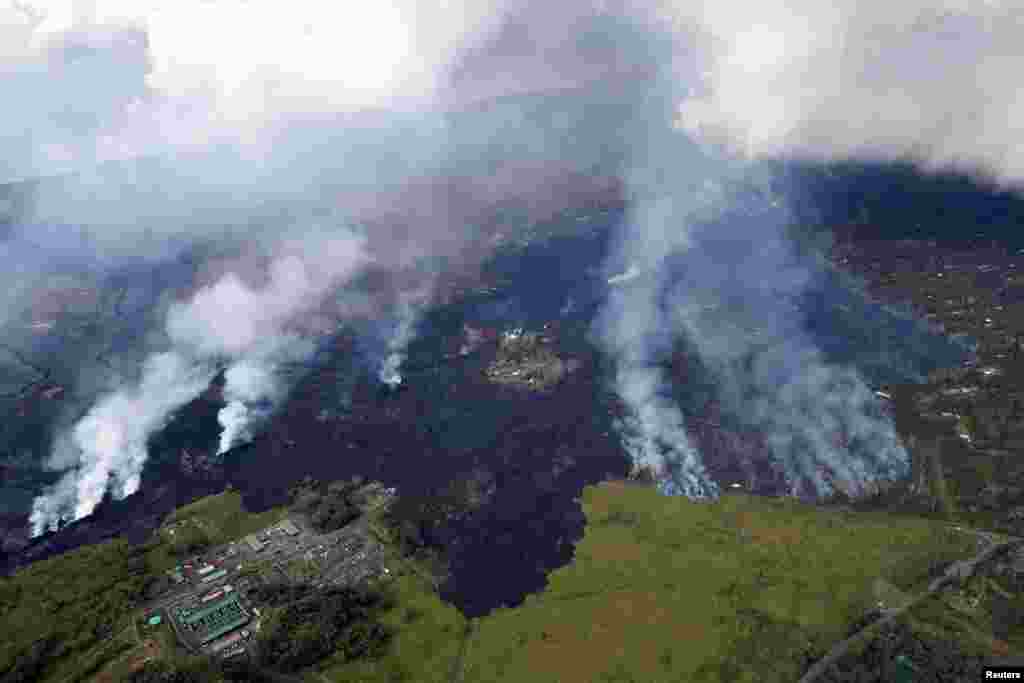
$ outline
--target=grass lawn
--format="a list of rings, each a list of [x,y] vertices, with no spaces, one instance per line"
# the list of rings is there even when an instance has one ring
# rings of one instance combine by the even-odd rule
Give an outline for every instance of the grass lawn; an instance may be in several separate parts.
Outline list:
[[[955,533],[940,522],[880,513],[847,513],[802,505],[791,500],[729,495],[711,504],[663,498],[650,489],[617,482],[586,489],[583,502],[589,524],[572,563],[552,574],[547,589],[516,608],[500,610],[480,620],[466,659],[466,681],[644,681],[792,681],[798,679],[801,654],[840,639],[853,618],[879,599],[893,599],[924,587],[930,561],[966,556],[973,550],[973,537]]]
[[[197,521],[210,537],[212,546],[239,539],[280,521],[287,513],[287,508],[283,507],[272,508],[260,513],[250,513],[244,509],[240,492],[228,490],[223,493],[202,498],[186,506],[180,508],[167,518],[168,523],[189,520]]]

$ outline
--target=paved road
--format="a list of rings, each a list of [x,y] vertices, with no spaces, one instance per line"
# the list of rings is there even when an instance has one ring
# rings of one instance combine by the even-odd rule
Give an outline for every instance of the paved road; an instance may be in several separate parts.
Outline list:
[[[971,533],[983,540],[985,547],[970,559],[953,563],[943,575],[933,580],[928,586],[927,590],[899,607],[888,611],[882,619],[873,622],[846,639],[838,643],[821,659],[817,662],[800,678],[799,683],[812,683],[863,638],[868,637],[880,628],[892,622],[904,613],[930,596],[949,585],[969,578],[979,565],[1003,550],[1015,545],[1020,545],[1024,539],[1012,537],[1005,541],[998,542],[993,534],[970,529],[958,528],[962,532]]]

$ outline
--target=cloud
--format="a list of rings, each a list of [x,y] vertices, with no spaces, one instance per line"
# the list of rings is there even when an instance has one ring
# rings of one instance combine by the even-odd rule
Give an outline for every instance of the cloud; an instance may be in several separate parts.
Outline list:
[[[750,7],[731,2],[663,3],[664,16],[701,34],[707,48],[702,82],[694,86],[695,96],[680,104],[680,123],[690,131],[728,139],[733,146],[755,155],[796,156],[821,160],[854,157],[874,159],[912,159],[927,168],[950,168],[987,174],[1008,185],[1017,185],[1024,174],[1024,156],[1019,154],[1021,101],[1014,86],[1024,55],[1020,37],[1021,8],[1018,3],[1000,1],[914,0],[896,5],[879,1],[818,3],[807,0],[773,0]]]

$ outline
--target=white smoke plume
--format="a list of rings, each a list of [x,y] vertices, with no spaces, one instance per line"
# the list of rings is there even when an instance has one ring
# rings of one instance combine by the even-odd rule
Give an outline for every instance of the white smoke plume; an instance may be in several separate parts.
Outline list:
[[[757,171],[738,157],[912,159],[927,168],[953,166],[1015,185],[1024,176],[1017,77],[1024,58],[1016,5],[1008,0],[911,2],[772,0],[755,5],[728,0],[617,2],[513,0],[347,4],[302,0],[288,4],[191,0],[27,0],[0,6],[0,182],[45,176],[34,193],[27,223],[10,226],[12,259],[40,225],[75,226],[82,243],[57,229],[66,257],[100,269],[162,262],[199,247],[252,248],[267,263],[259,283],[228,267],[208,284],[174,282],[167,290],[183,302],[169,307],[161,343],[138,380],[102,397],[64,439],[52,461],[81,463],[37,503],[32,525],[43,530],[60,514],[85,515],[112,480],[116,496],[135,487],[148,435],[222,363],[235,370],[223,422],[228,443],[243,437],[258,405],[275,402],[286,388],[245,380],[272,377],[280,358],[302,357],[320,307],[366,257],[385,269],[436,256],[454,261],[481,244],[474,220],[510,196],[557,207],[560,177],[621,171],[632,207],[608,275],[635,267],[635,278],[618,282],[597,330],[619,362],[618,389],[634,413],[626,444],[638,461],[660,469],[675,490],[692,495],[714,492],[656,364],[674,335],[685,334],[719,375],[737,413],[769,432],[776,456],[793,479],[810,479],[819,490],[818,464],[827,463],[836,476],[866,479],[896,469],[903,459],[885,422],[870,415],[859,380],[844,368],[827,368],[783,300],[806,287],[807,269],[793,262],[777,217],[766,209],[763,222],[733,221],[729,188]],[[510,115],[450,117],[489,97],[576,88],[586,113],[546,122],[512,106]],[[878,461],[840,461],[829,434],[880,445]],[[51,270],[0,272],[3,292],[32,290]],[[331,224],[373,224],[362,243],[343,230],[306,220],[327,208],[344,216]],[[389,349],[400,359],[418,315],[414,304]],[[753,321],[774,345],[756,346],[742,330]],[[703,275],[682,290],[675,286],[677,256],[683,272]],[[159,384],[163,366],[181,369],[180,383]],[[0,328],[14,318],[16,304],[3,302]]]
[[[909,461],[890,421],[881,413],[870,389],[854,369],[829,365],[803,328],[803,318],[796,306],[800,295],[812,284],[812,263],[802,261],[783,233],[787,215],[768,197],[748,197],[746,211],[736,210],[743,202],[735,199],[729,202],[730,212],[717,221],[690,227],[690,251],[679,260],[685,275],[670,287],[667,298],[675,326],[683,331],[703,361],[716,375],[724,409],[765,435],[769,450],[795,493],[829,494],[840,481],[847,492],[861,493],[881,481],[896,479],[906,473]],[[752,230],[759,235],[756,241],[749,240]]]
[[[224,397],[228,404],[217,414],[223,429],[218,453],[222,454],[238,443],[252,439],[254,425],[267,416],[285,390],[273,369],[282,362],[301,362],[313,353],[312,343],[287,327],[300,316],[318,307],[326,296],[367,264],[364,239],[343,231],[336,234],[325,233],[315,240],[308,233],[290,249],[286,247],[270,267],[269,280],[261,290],[253,290],[232,273],[196,295],[187,307],[173,310],[169,323],[172,339],[187,340],[204,354],[226,355],[236,359],[225,371]]]
[[[280,389],[275,379],[267,368],[250,360],[242,360],[230,366],[225,373],[224,398],[227,403],[218,413],[218,421],[222,428],[218,454],[222,454],[242,442],[251,440],[253,424],[266,416],[266,405],[276,397]]]
[[[1024,158],[1019,153],[1020,128],[1012,122],[1020,106],[1014,87],[1005,87],[1024,63],[1019,5],[1007,2],[910,2],[894,7],[882,2],[796,3],[781,0],[738,11],[734,3],[665,3],[674,25],[700,37],[700,76],[677,106],[677,125],[694,138],[751,158],[909,160],[925,170],[958,170],[1019,189],[1024,173]],[[879,414],[865,382],[850,368],[829,367],[801,327],[800,316],[790,308],[812,275],[808,266],[799,264],[781,231],[781,220],[766,213],[756,226],[747,221],[722,221],[695,238],[685,283],[672,290],[675,319],[716,372],[734,413],[766,433],[772,453],[795,488],[808,485],[815,494],[828,493],[839,480],[853,492],[905,473],[909,460],[888,418]]]
[[[403,377],[400,372],[401,366],[405,359],[407,347],[414,335],[416,326],[422,314],[424,305],[429,301],[429,289],[422,289],[411,292],[400,292],[397,313],[397,322],[393,333],[388,340],[387,345],[388,354],[382,363],[377,376],[381,382],[392,388],[398,387],[403,381]]]
[[[666,259],[689,246],[688,229],[692,223],[714,217],[721,208],[717,180],[726,173],[726,166],[704,156],[700,149],[681,140],[676,140],[663,118],[659,123],[656,105],[633,150],[632,170],[627,179],[632,208],[609,264],[630,264],[625,274],[607,279],[614,286],[595,328],[600,340],[617,361],[616,387],[629,412],[620,425],[624,444],[635,466],[653,473],[662,491],[699,498],[718,495],[718,486],[705,469],[699,453],[691,443],[681,409],[668,394],[668,379],[658,365],[674,339],[673,319],[660,300],[666,277]]]
[[[173,351],[152,355],[145,363],[140,380],[100,400],[74,427],[64,439],[59,440],[55,457],[77,461],[77,465],[63,476],[51,490],[35,498],[30,520],[33,536],[55,528],[61,519],[78,519],[90,515],[109,490],[117,500],[132,494],[139,488],[142,470],[147,456],[146,442],[151,433],[162,425],[172,412],[191,400],[207,387],[216,372],[213,366]]]
[[[233,272],[229,272],[210,286],[197,291],[190,301],[173,305],[168,314],[167,327],[169,336],[174,343],[194,349],[195,353],[206,356],[241,357],[253,352],[268,353],[298,315],[315,310],[327,294],[368,263],[364,238],[345,227],[318,227],[302,228],[294,238],[284,240],[274,247],[276,255],[269,265],[266,283],[261,287],[252,287]]]
[[[227,364],[227,408],[221,415],[224,448],[238,440],[287,389],[275,380],[274,364],[310,354],[314,337],[333,331],[317,307],[328,304],[327,319],[366,305],[334,300],[329,296],[372,255],[399,265],[461,241],[447,238],[449,218],[466,210],[451,204],[436,204],[414,237],[378,225],[369,244],[346,229],[312,226],[311,216],[344,216],[333,223],[378,219],[393,210],[396,194],[410,181],[443,173],[452,155],[437,94],[455,50],[468,49],[502,14],[484,3],[447,3],[430,9],[403,1],[351,11],[310,2],[286,10],[260,3],[142,3],[105,0],[83,3],[28,0],[0,8],[4,52],[0,57],[0,99],[7,103],[0,140],[0,181],[51,177],[34,188],[28,215],[35,225],[74,225],[82,244],[68,241],[68,257],[109,269],[164,261],[206,245],[254,251],[268,263],[263,283],[251,283],[232,269],[167,310],[162,352],[203,369]],[[101,398],[51,457],[53,466],[76,468],[35,501],[32,524],[35,533],[54,525],[59,516],[88,516],[112,482],[117,496],[134,490],[145,456],[145,440],[174,410],[203,390],[183,369],[181,386],[157,387],[146,375]],[[31,240],[33,224],[14,223],[13,244]],[[470,149],[462,159],[471,161],[480,155]],[[231,50],[222,40],[233,35]]]
[[[675,340],[683,336],[715,378],[725,411],[764,435],[771,457],[797,494],[828,494],[837,480],[849,490],[862,490],[875,482],[899,477],[907,470],[907,457],[889,420],[877,412],[871,392],[853,369],[829,366],[804,329],[797,302],[814,281],[813,259],[803,259],[785,233],[789,218],[784,199],[773,195],[762,166],[691,141],[670,128],[666,107],[653,107],[642,142],[634,145],[627,182],[631,210],[609,267],[628,263],[637,276],[625,282],[617,278],[598,329],[607,348],[618,358],[617,387],[633,416],[623,435],[636,463],[653,469],[663,489],[699,498],[718,492],[689,439],[683,415],[667,395],[667,380],[661,368]],[[670,85],[659,96],[662,103],[673,102]]]
[[[273,364],[281,359],[301,357],[312,352],[308,343],[288,328],[302,313],[316,308],[324,298],[367,262],[363,239],[344,227],[333,230],[322,228],[305,231],[301,240],[287,241],[277,248],[278,256],[271,262],[267,281],[262,288],[252,288],[231,271],[210,286],[199,290],[189,301],[173,305],[168,313],[167,331],[173,350],[151,356],[137,385],[126,387],[103,399],[73,427],[70,442],[60,442],[63,449],[73,449],[78,464],[50,490],[35,498],[31,520],[34,535],[55,527],[63,516],[78,519],[91,514],[109,488],[118,499],[137,491],[142,469],[147,457],[146,441],[153,431],[163,425],[173,411],[199,395],[208,386],[219,363],[232,362],[226,371],[225,397],[229,404],[217,415],[223,428],[220,453],[249,435],[250,422],[262,416],[258,404],[268,404],[281,396],[281,387],[273,380]],[[67,463],[68,453],[58,453],[53,457]]]
[[[692,155],[679,155],[660,164],[644,156],[650,138],[634,139],[632,215],[614,265],[660,260],[670,251],[687,274],[683,283],[667,288],[668,269],[661,265],[644,283],[614,291],[603,328],[609,349],[620,349],[619,388],[637,418],[641,435],[674,435],[681,451],[690,452],[679,414],[667,408],[657,389],[662,381],[653,365],[671,333],[670,317],[716,374],[728,407],[742,420],[765,432],[772,455],[796,491],[828,494],[836,481],[857,492],[907,471],[907,458],[889,419],[879,414],[864,382],[853,369],[829,366],[804,331],[793,305],[813,276],[813,269],[799,261],[783,232],[785,201],[764,195],[750,203],[761,218],[747,221],[731,196],[716,204],[724,216],[704,223],[691,215],[694,191],[685,187],[710,182],[757,184],[756,158],[911,160],[925,170],[950,169],[979,174],[1019,188],[1024,166],[1012,113],[1020,109],[1015,89],[1006,87],[1024,62],[1018,9],[1013,2],[910,2],[894,8],[883,2],[768,2],[754,7],[727,2],[682,3],[669,0],[660,6],[683,57],[674,65],[683,94],[676,98],[676,126],[714,155],[753,160],[730,171],[697,162]],[[629,433],[626,440],[642,464],[652,458]],[[700,467],[683,467],[692,486],[701,479]],[[674,187],[659,188],[653,177],[669,177]]]

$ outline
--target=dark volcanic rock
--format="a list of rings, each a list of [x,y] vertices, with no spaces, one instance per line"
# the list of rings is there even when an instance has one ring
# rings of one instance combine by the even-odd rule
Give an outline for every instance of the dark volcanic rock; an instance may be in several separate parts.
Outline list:
[[[107,501],[92,517],[32,543],[8,562],[8,566],[121,533],[140,539],[170,510],[203,494],[221,490],[228,479],[242,494],[246,507],[255,511],[286,501],[288,486],[308,475],[324,481],[360,475],[398,488],[399,496],[440,496],[456,482],[465,482],[468,505],[433,528],[433,542],[443,552],[450,572],[441,594],[473,616],[503,604],[516,605],[527,593],[543,588],[548,571],[568,562],[585,523],[577,498],[584,485],[627,475],[631,467],[613,425],[623,408],[611,392],[611,367],[590,339],[590,324],[603,301],[605,282],[599,276],[611,227],[622,218],[621,208],[604,213],[581,235],[575,221],[536,227],[539,238],[524,246],[504,245],[474,281],[472,291],[451,285],[447,302],[428,313],[408,351],[401,390],[391,392],[377,381],[375,360],[347,335],[331,340],[308,366],[295,369],[296,383],[287,401],[254,441],[215,458],[219,428],[215,415],[224,402],[217,385],[177,413],[170,425],[153,436],[141,492],[124,501]],[[694,398],[707,393],[690,365],[671,359],[675,390],[710,472],[723,487],[737,482],[752,492],[771,494],[789,490],[780,472],[771,465],[764,436],[722,419],[712,401]],[[830,282],[830,294],[808,299],[809,317],[819,332],[842,322],[851,342],[824,349],[837,362],[859,363],[857,345],[887,318],[855,312],[839,320],[829,304],[838,284]],[[496,358],[501,332],[521,327],[552,337],[524,353]],[[491,382],[485,370],[497,359],[501,378],[530,364],[547,391],[523,391],[523,382]],[[920,372],[917,361],[901,371],[908,377]]]
[[[187,449],[183,449],[179,462],[182,473],[189,478],[200,479],[221,479],[223,475],[220,461],[217,456],[208,452],[193,453]]]
[[[0,557],[8,557],[15,556],[26,548],[30,542],[29,529],[24,515],[5,514],[0,517]]]
[[[279,501],[281,484],[307,474],[323,481],[360,475],[397,487],[399,496],[438,496],[460,481],[470,503],[460,514],[451,516],[432,530],[432,543],[442,551],[450,572],[441,594],[469,614],[481,614],[501,604],[515,604],[544,585],[547,572],[571,559],[572,543],[582,535],[584,519],[576,499],[584,485],[627,473],[628,461],[612,431],[611,410],[601,408],[605,382],[593,363],[585,364],[548,394],[526,393],[488,382],[481,371],[483,359],[468,357],[442,360],[442,340],[426,338],[420,344],[435,343],[435,363],[407,373],[403,391],[381,394],[369,375],[356,385],[346,412],[330,419],[317,419],[320,406],[331,405],[338,384],[330,379],[342,370],[329,367],[311,375],[296,388],[289,403],[262,437],[248,447],[231,452],[226,462],[227,476],[243,494],[247,507],[257,509]]]

